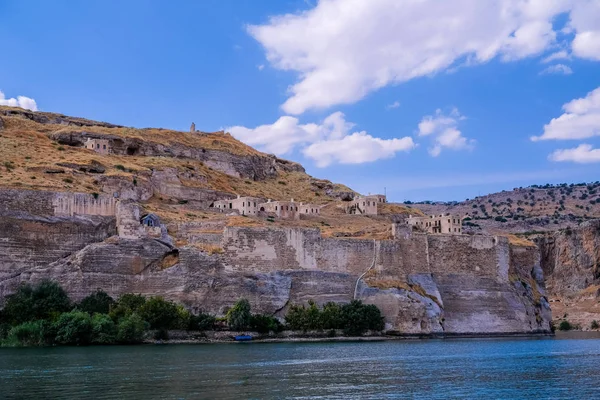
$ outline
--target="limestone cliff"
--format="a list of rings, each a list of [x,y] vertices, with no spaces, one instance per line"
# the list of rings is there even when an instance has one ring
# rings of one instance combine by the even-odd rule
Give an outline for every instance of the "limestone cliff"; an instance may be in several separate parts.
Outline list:
[[[545,297],[538,253],[535,248],[511,247],[506,238],[498,237],[412,234],[389,240],[371,240],[323,238],[317,229],[261,227],[224,227],[217,252],[207,251],[196,245],[176,247],[158,238],[145,237],[133,239],[118,236],[113,218],[100,216],[98,221],[76,216],[55,216],[64,209],[56,207],[58,193],[41,202],[23,200],[10,203],[14,217],[7,221],[11,229],[1,230],[0,250],[11,254],[11,261],[0,264],[0,297],[12,293],[20,283],[51,279],[59,281],[76,300],[101,287],[113,296],[128,292],[158,294],[182,302],[192,309],[221,314],[240,297],[249,298],[255,310],[282,316],[290,304],[314,300],[319,303],[331,301],[346,302],[356,298],[379,306],[385,314],[387,330],[405,334],[447,334],[528,333],[549,331],[550,311]],[[63,230],[54,230],[58,219],[69,226]],[[50,226],[29,223],[34,218]],[[125,224],[124,219],[119,216],[119,226]],[[25,238],[36,238],[29,243]]]
[[[583,223],[577,228],[564,230],[538,238],[537,242],[541,252],[541,263],[546,279],[546,284],[552,301],[555,319],[565,319],[579,325],[583,329],[589,329],[593,320],[600,321],[600,308],[598,300],[600,299],[600,219]]]

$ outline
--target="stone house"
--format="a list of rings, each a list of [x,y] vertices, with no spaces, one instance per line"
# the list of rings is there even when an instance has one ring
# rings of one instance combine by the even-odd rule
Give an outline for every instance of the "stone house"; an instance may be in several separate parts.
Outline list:
[[[242,197],[238,196],[237,198],[233,199],[218,200],[211,204],[211,207],[216,209],[221,212],[229,212],[238,211],[240,215],[246,215],[253,216],[257,215],[259,209],[259,205],[264,202],[264,198],[250,197]]]
[[[361,196],[349,202],[346,207],[346,212],[349,214],[374,215],[378,215],[378,205],[381,204],[386,203],[386,196],[384,195],[377,194],[375,195]]]
[[[260,212],[263,212],[275,214],[278,218],[285,219],[298,219],[300,214],[299,208],[301,203],[296,203],[292,198],[291,201],[271,201],[270,198],[267,202],[261,203],[258,206]]]
[[[111,154],[112,150],[109,140],[105,139],[92,138],[88,138],[84,145],[86,149],[92,150],[100,154]]]
[[[406,224],[416,227],[416,229],[427,233],[438,234],[462,234],[462,218],[458,216],[449,214],[442,214],[438,215],[435,215],[420,217],[410,215],[406,221]]]
[[[140,223],[146,236],[156,238],[160,238],[162,234],[162,228],[159,217],[156,215],[151,213],[145,215],[140,218]]]
[[[298,207],[298,213],[301,215],[320,215],[320,211],[321,205],[312,204],[310,203],[306,203],[306,204],[301,202],[299,206]]]
[[[154,214],[150,213],[145,215],[141,218],[140,223],[145,226],[151,227],[155,227],[160,226],[160,220],[158,216]]]

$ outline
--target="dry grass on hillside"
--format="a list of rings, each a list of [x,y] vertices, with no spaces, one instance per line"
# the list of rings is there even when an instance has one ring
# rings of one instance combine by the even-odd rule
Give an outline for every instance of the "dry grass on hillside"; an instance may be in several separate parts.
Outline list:
[[[505,234],[501,235],[504,236],[508,237],[509,243],[516,246],[525,247],[536,247],[535,243],[523,237],[512,234]]]
[[[405,215],[422,216],[426,215],[420,210],[406,205],[387,203],[378,204],[378,212],[380,215],[401,214]]]
[[[166,157],[121,156],[112,154],[101,155],[87,149],[60,145],[48,138],[47,134],[62,129],[74,129],[52,124],[40,124],[25,118],[14,116],[3,116],[4,128],[0,133],[0,152],[1,156],[0,173],[0,187],[7,187],[40,190],[74,191],[92,193],[101,191],[97,181],[98,174],[84,173],[75,169],[57,166],[58,163],[85,165],[99,163],[107,169],[103,175],[112,175],[123,176],[129,179],[148,177],[153,169],[174,168],[181,171],[193,170],[202,180],[182,180],[182,186],[201,188],[244,195],[276,199],[286,199],[293,198],[297,201],[322,203],[330,199],[326,194],[313,186],[314,179],[302,172],[282,172],[275,178],[259,181],[233,177],[211,168],[196,160]],[[166,144],[177,142],[191,146],[223,150],[241,154],[252,155],[261,153],[225,134],[196,134],[157,129],[110,128],[94,126],[87,126],[79,130],[129,137],[137,137]],[[350,190],[341,185],[335,185],[338,190]]]

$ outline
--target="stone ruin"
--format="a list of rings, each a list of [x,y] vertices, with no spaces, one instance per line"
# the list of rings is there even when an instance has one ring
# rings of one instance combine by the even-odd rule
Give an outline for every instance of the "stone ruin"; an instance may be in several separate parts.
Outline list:
[[[96,152],[100,154],[108,154],[112,153],[112,149],[109,140],[105,139],[93,138],[88,138],[85,144],[85,148]]]
[[[406,224],[419,231],[432,234],[462,234],[462,218],[456,215],[446,214],[442,214],[438,215],[434,215],[419,217],[410,215],[406,221]]]
[[[210,207],[224,213],[237,213],[241,215],[252,216],[273,216],[282,219],[299,219],[301,215],[320,215],[320,208],[323,206],[309,203],[296,202],[292,199],[289,201],[272,201],[269,198],[266,202],[264,198],[252,197],[242,197],[238,196],[237,198],[220,200],[213,202]]]
[[[376,195],[361,196],[356,198],[348,203],[346,207],[346,213],[350,214],[369,215],[378,215],[378,205],[382,204],[387,202],[385,195],[376,194]]]

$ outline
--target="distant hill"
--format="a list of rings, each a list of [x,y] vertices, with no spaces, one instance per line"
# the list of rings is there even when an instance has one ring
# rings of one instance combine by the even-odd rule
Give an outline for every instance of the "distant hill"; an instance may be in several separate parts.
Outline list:
[[[461,202],[430,202],[416,203],[406,202],[405,205],[418,209],[427,214],[451,213],[467,217],[465,224],[472,231],[483,230],[493,232],[522,232],[557,230],[569,227],[573,227],[586,220],[600,218],[600,181],[589,183],[550,185],[533,185],[529,187],[522,187],[478,197]]]

